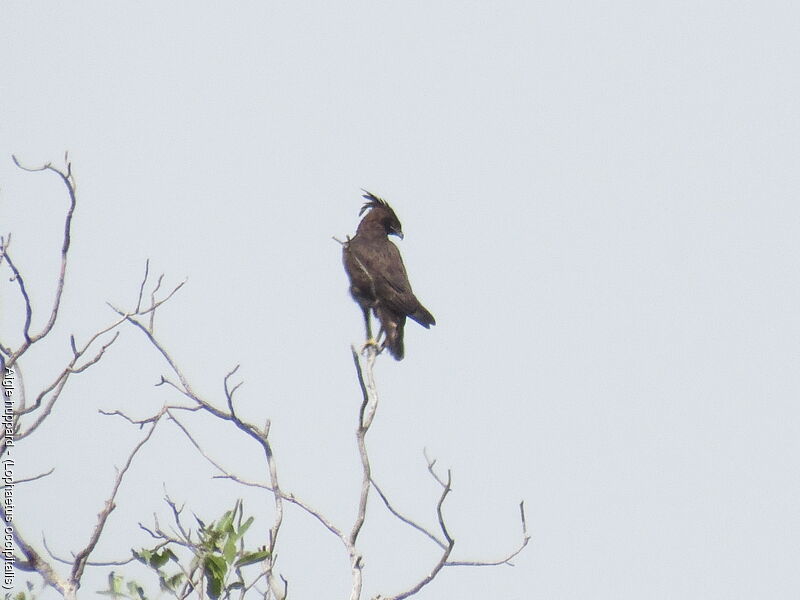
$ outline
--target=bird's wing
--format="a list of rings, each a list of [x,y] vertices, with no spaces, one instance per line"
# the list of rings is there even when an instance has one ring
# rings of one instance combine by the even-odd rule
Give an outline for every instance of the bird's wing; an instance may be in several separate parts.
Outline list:
[[[385,308],[404,315],[412,314],[420,304],[414,295],[398,248],[390,240],[382,240],[381,243],[357,244],[352,244],[350,249],[353,260],[366,271],[371,282],[377,299]]]

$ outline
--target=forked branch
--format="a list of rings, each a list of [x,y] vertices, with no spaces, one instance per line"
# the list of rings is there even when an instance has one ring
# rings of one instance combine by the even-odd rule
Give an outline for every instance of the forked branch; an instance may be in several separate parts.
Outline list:
[[[39,333],[31,334],[31,326],[33,314],[33,309],[30,297],[26,289],[23,275],[9,254],[7,247],[4,251],[4,257],[12,271],[24,301],[26,314],[23,329],[23,342],[16,350],[12,351],[6,361],[8,367],[12,367],[23,353],[33,344],[45,337],[52,329],[57,319],[65,282],[69,251],[71,242],[71,231],[73,215],[77,204],[76,186],[68,156],[65,154],[66,169],[62,170],[53,166],[49,163],[37,168],[24,167],[15,156],[11,156],[15,164],[20,169],[31,172],[49,171],[56,174],[63,182],[67,190],[69,198],[69,205],[65,218],[63,229],[60,266],[55,295],[48,320]]]
[[[273,572],[276,554],[275,549],[283,518],[283,507],[284,495],[280,489],[276,463],[271,443],[269,439],[269,422],[262,428],[245,421],[238,416],[234,404],[234,396],[243,383],[231,384],[231,380],[238,370],[238,366],[227,373],[223,380],[223,387],[226,409],[221,409],[197,394],[176,361],[155,334],[153,325],[155,313],[158,307],[180,289],[185,282],[181,283],[161,300],[156,300],[156,292],[160,289],[163,279],[163,275],[158,278],[156,285],[150,294],[150,306],[144,310],[141,306],[146,287],[144,282],[140,287],[137,303],[137,310],[126,312],[112,306],[119,316],[143,333],[152,346],[162,355],[178,382],[163,376],[158,385],[166,384],[172,387],[194,405],[190,407],[166,407],[161,410],[197,410],[205,412],[217,418],[230,422],[252,439],[260,446],[264,454],[269,475],[270,487],[274,500],[275,516],[269,532],[269,556],[267,560],[266,573],[270,586],[277,585],[278,575]],[[170,413],[171,419],[177,423],[184,433],[188,435],[188,430]],[[150,316],[148,322],[144,322],[138,318],[144,315]],[[149,262],[145,270],[145,282],[149,274]]]

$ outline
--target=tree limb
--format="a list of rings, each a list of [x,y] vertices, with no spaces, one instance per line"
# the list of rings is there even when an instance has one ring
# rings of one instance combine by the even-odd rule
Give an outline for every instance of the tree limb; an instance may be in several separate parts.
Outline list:
[[[80,586],[80,582],[89,557],[96,547],[111,512],[116,508],[115,500],[124,477],[136,455],[151,437],[158,423],[156,420],[151,425],[150,429],[140,442],[133,448],[124,465],[118,472],[114,482],[110,496],[105,502],[104,507],[98,515],[98,521],[86,546],[76,553],[70,576],[70,582],[74,584],[76,589]]]
[[[39,333],[31,335],[30,330],[33,311],[30,299],[24,286],[24,281],[18,269],[13,264],[11,259],[6,250],[5,257],[16,278],[25,302],[26,310],[26,317],[23,331],[24,341],[20,347],[12,353],[7,361],[7,366],[13,366],[21,355],[33,344],[45,337],[52,329],[57,319],[64,287],[71,239],[71,230],[73,215],[77,204],[76,187],[69,160],[65,154],[66,170],[64,171],[54,167],[49,163],[39,168],[31,168],[23,166],[15,156],[11,157],[18,168],[29,172],[50,171],[58,175],[67,189],[70,203],[65,217],[61,250],[61,260],[55,295],[49,318],[47,322]]]

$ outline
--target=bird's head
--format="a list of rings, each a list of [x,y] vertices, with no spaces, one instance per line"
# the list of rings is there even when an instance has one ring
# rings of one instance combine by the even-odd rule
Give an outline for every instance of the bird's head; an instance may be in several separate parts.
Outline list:
[[[359,216],[368,210],[370,211],[362,222],[380,223],[387,235],[395,235],[402,240],[403,238],[402,226],[394,211],[386,201],[363,189],[365,193],[362,197],[368,201],[362,207],[359,213]]]

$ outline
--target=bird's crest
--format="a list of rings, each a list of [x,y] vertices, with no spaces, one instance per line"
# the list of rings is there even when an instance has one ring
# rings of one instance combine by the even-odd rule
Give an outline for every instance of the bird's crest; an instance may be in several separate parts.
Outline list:
[[[359,216],[371,208],[384,208],[394,213],[393,209],[389,205],[386,201],[366,190],[362,189],[365,193],[362,197],[368,201],[362,206]]]

